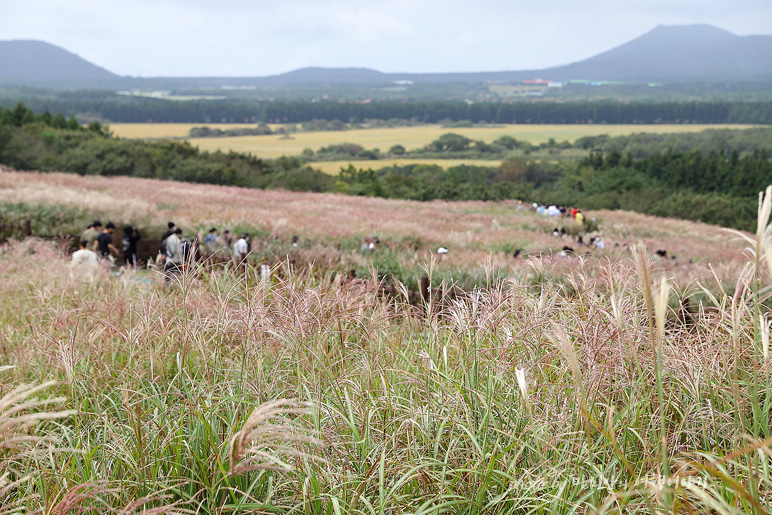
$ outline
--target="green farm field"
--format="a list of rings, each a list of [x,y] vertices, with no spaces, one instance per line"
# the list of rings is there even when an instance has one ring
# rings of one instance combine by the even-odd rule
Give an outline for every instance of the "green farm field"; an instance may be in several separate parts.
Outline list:
[[[213,138],[191,138],[187,141],[203,150],[247,152],[266,158],[299,155],[304,149],[309,148],[315,151],[323,146],[342,143],[355,143],[367,148],[378,148],[385,153],[392,145],[401,144],[408,150],[421,148],[446,133],[453,132],[477,140],[491,142],[504,135],[538,144],[553,138],[559,142],[566,140],[572,142],[581,137],[605,134],[616,136],[637,133],[667,133],[700,132],[710,128],[739,129],[754,127],[750,125],[583,125],[515,125],[511,124],[486,127],[458,128],[449,128],[439,125],[393,128],[361,129],[344,131],[303,132],[295,133],[288,139],[280,135],[250,136]],[[190,129],[202,124],[115,124],[110,126],[116,136],[127,138],[159,138],[186,137]],[[212,128],[248,127],[245,125],[210,124]]]

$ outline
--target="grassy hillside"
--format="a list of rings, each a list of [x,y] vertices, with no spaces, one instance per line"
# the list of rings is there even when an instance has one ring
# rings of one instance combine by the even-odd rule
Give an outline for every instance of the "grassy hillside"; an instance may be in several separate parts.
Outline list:
[[[684,279],[705,279],[713,276],[707,266],[714,262],[728,268],[725,279],[732,280],[743,260],[741,247],[726,230],[710,225],[652,217],[624,211],[585,211],[587,220],[596,219],[607,247],[604,251],[576,247],[578,229],[572,220],[551,219],[525,210],[518,210],[516,201],[494,202],[417,202],[343,195],[248,189],[118,177],[114,178],[7,171],[0,174],[0,202],[4,205],[32,205],[59,206],[73,210],[71,220],[62,215],[62,223],[86,225],[94,215],[121,224],[131,223],[160,234],[167,220],[172,218],[190,237],[213,226],[248,232],[256,239],[254,251],[287,253],[291,236],[298,235],[303,243],[299,252],[305,261],[317,260],[326,267],[342,271],[357,267],[366,275],[369,261],[358,250],[365,236],[378,235],[385,243],[387,250],[376,256],[375,265],[381,259],[387,273],[396,272],[399,278],[412,281],[413,287],[437,247],[444,246],[452,251],[438,267],[441,273],[460,278],[492,256],[497,265],[512,272],[523,267],[523,261],[511,259],[512,252],[556,254],[565,245],[574,246],[581,252],[591,250],[601,262],[606,256],[623,257],[628,251],[624,248],[640,240],[653,250],[664,249],[678,258],[673,273],[685,273]],[[567,230],[574,237],[556,238],[550,234],[556,226]],[[37,212],[30,210],[28,216],[34,219]]]
[[[534,251],[560,248],[548,231],[554,222],[516,208],[514,203],[426,203],[117,178],[0,171],[0,206],[60,208],[61,220],[95,215],[154,229],[171,217],[188,233],[211,225],[253,230],[256,255],[273,245],[275,254],[297,258],[294,271],[280,267],[273,278],[260,279],[256,269],[192,269],[167,289],[153,270],[115,274],[105,270],[90,277],[70,267],[57,246],[33,239],[0,247],[0,424],[0,461],[7,487],[0,488],[0,511],[84,512],[91,508],[136,513],[569,513],[763,513],[772,498],[772,406],[766,289],[770,283],[767,233],[759,232],[759,262],[742,253],[747,243],[716,227],[620,212],[586,213],[598,219],[607,247],[586,257],[534,256],[515,259],[501,249],[514,242]],[[334,266],[358,262],[368,267],[397,262],[423,264],[430,274],[455,273],[478,277],[478,289],[415,306],[403,296],[380,297],[369,281],[348,281]],[[659,260],[648,252],[614,247],[640,239],[679,257]],[[356,250],[362,234],[379,234],[384,245],[367,256]],[[451,249],[448,260],[432,264],[431,250],[442,243]],[[300,234],[301,249],[289,249],[289,234]],[[769,219],[769,201],[760,218]]]

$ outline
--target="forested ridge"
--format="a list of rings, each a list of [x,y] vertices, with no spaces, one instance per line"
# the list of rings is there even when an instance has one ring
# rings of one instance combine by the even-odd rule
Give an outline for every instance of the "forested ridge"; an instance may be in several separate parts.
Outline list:
[[[334,177],[319,172],[301,156],[269,160],[239,153],[203,152],[185,142],[122,140],[112,137],[108,127],[95,122],[85,128],[59,115],[36,115],[21,104],[13,109],[0,111],[0,163],[21,170],[62,171],[84,175],[128,176],[263,188],[283,188],[300,191],[337,192],[349,194],[420,200],[495,200],[512,199],[573,205],[588,209],[624,209],[666,216],[673,216],[751,230],[756,216],[755,205],[757,192],[772,184],[772,163],[765,148],[771,129],[705,131],[695,134],[645,135],[579,138],[574,144],[550,142],[536,146],[505,137],[485,146],[497,152],[515,152],[502,163],[486,167],[461,165],[445,169],[436,165],[380,166],[376,159],[368,170],[350,167]],[[425,152],[448,153],[483,152],[482,145],[449,133],[426,147]],[[570,159],[562,157],[563,149],[571,152]],[[576,151],[587,152],[577,160]],[[356,152],[374,153],[360,147]]]
[[[366,103],[338,101],[266,101],[235,99],[174,101],[160,99],[118,96],[108,92],[94,92],[89,97],[80,92],[71,98],[66,96],[29,98],[24,101],[34,112],[61,112],[67,116],[75,115],[83,119],[128,123],[162,122],[177,123],[255,123],[260,122],[283,123],[299,123],[319,119],[350,121],[354,120],[399,118],[408,120],[413,119],[425,123],[436,123],[442,120],[500,123],[552,124],[713,123],[772,124],[772,101],[745,102],[715,101],[637,101],[625,102],[608,100],[570,101],[469,102],[459,101],[374,101]]]

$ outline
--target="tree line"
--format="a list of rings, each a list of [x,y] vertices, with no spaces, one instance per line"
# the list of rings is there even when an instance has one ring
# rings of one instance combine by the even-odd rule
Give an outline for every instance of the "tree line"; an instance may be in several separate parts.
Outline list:
[[[593,151],[581,162],[580,167],[587,167],[596,172],[604,172],[619,169],[627,173],[643,174],[668,188],[685,189],[698,193],[710,193],[723,192],[736,197],[753,197],[766,188],[772,181],[772,163],[765,150],[758,149],[741,157],[737,149],[729,151],[721,150],[711,150],[707,155],[697,149],[686,153],[672,150],[662,153],[657,153],[645,159],[634,159],[630,153],[623,155],[616,151],[604,155],[602,151]],[[576,186],[580,192],[584,188],[580,181]]]
[[[68,119],[60,112],[53,116],[47,109],[41,114],[37,114],[23,103],[19,103],[12,109],[4,109],[0,106],[0,126],[9,127],[21,127],[29,124],[36,123],[55,129],[66,129],[74,131],[88,130],[101,135],[108,135],[108,129],[98,121],[93,121],[86,127],[82,126],[73,114]]]
[[[761,127],[746,129],[710,129],[695,133],[663,134],[642,133],[613,137],[606,135],[581,137],[573,143],[567,140],[558,142],[553,137],[537,144],[524,140],[519,140],[509,135],[503,135],[491,142],[472,139],[463,135],[450,132],[442,135],[423,147],[409,150],[397,143],[384,152],[377,148],[369,149],[354,143],[341,143],[324,146],[315,151],[309,148],[305,149],[300,157],[307,161],[337,161],[350,159],[365,160],[375,160],[388,158],[505,160],[540,152],[551,160],[578,160],[576,151],[598,150],[606,153],[627,154],[636,158],[649,157],[655,154],[675,151],[684,153],[696,150],[707,154],[718,149],[733,151],[743,155],[768,147],[772,141],[772,128]]]
[[[437,123],[444,120],[458,121],[467,120],[490,123],[553,124],[646,124],[669,123],[727,123],[772,124],[772,102],[690,101],[649,102],[637,101],[625,102],[606,100],[557,102],[549,101],[492,102],[436,101],[375,101],[368,103],[329,101],[266,101],[238,99],[175,101],[158,99],[96,94],[92,97],[34,97],[26,100],[29,108],[36,112],[62,112],[66,116],[74,115],[82,119],[96,119],[112,122],[140,123],[153,122],[188,123],[259,123],[299,123],[322,119],[348,122],[367,119],[397,119],[414,120],[424,123]]]
[[[372,118],[413,118],[426,123],[436,123],[442,120],[462,121],[469,120],[491,123],[560,124],[606,123],[614,124],[697,123],[772,123],[772,102],[739,103],[723,102],[634,102],[626,103],[611,101],[573,102],[524,102],[502,103],[490,102],[474,103],[438,101],[434,102],[374,102],[366,104],[322,102],[288,102],[263,104],[263,119],[270,121],[289,122],[300,122],[313,118],[346,120]]]

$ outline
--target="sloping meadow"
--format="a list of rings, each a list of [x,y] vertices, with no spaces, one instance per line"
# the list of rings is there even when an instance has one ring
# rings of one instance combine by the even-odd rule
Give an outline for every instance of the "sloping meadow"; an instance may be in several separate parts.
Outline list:
[[[406,285],[396,282],[394,296],[380,297],[375,279],[352,281],[333,269],[301,268],[262,280],[256,269],[194,267],[166,289],[156,271],[116,275],[105,269],[89,279],[71,269],[56,245],[33,239],[7,244],[0,256],[0,511],[155,513],[588,513],[763,513],[770,501],[770,370],[768,316],[769,200],[761,211],[762,229],[757,235],[731,235],[709,227],[619,213],[597,213],[611,249],[583,258],[530,257],[513,264],[490,250],[516,236],[545,251],[555,244],[539,217],[505,204],[416,203],[205,187],[122,179],[112,180],[2,173],[2,202],[16,200],[14,191],[25,187],[24,201],[57,203],[57,190],[71,191],[101,215],[116,216],[135,203],[147,202],[147,218],[172,216],[180,224],[238,223],[247,219],[276,231],[277,218],[302,236],[318,235],[318,246],[376,227],[384,240],[419,236],[426,246],[442,243],[448,234],[460,234],[452,267],[480,275],[479,287],[410,304]],[[637,236],[694,259],[655,259],[641,247],[614,250],[613,243]],[[412,249],[430,274],[449,264]],[[99,205],[99,195],[118,200]]]
[[[578,229],[572,220],[551,219],[527,211],[528,198],[520,211],[516,202],[419,202],[355,196],[252,189],[119,177],[113,178],[52,173],[20,172],[0,169],[0,217],[31,218],[33,234],[80,233],[92,219],[112,220],[119,228],[128,223],[140,228],[146,238],[160,237],[170,219],[183,229],[185,239],[204,234],[213,226],[233,233],[250,232],[252,253],[274,265],[290,257],[300,263],[311,264],[326,270],[347,271],[353,268],[369,278],[372,265],[380,269],[380,278],[395,276],[414,289],[441,245],[449,249],[449,254],[433,268],[435,277],[456,280],[483,277],[480,266],[488,259],[497,270],[524,270],[523,262],[512,257],[518,249],[522,255],[556,255],[565,245],[575,248],[579,256],[591,250],[593,262],[630,257],[629,247],[641,240],[651,251],[667,250],[669,263],[663,263],[684,287],[696,280],[708,281],[717,273],[722,282],[733,282],[746,260],[742,253],[743,246],[731,235],[715,226],[654,217],[623,211],[586,212],[584,217],[599,229],[584,235],[585,245],[593,235],[601,235],[607,247],[602,251],[576,245]],[[366,236],[380,237],[379,253],[362,255],[359,248]],[[569,235],[558,239],[551,236],[554,228],[564,228]],[[300,247],[291,247],[292,235],[299,236]]]

